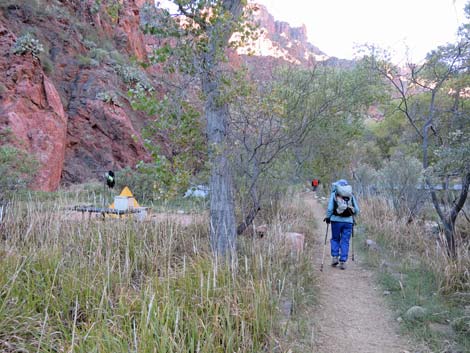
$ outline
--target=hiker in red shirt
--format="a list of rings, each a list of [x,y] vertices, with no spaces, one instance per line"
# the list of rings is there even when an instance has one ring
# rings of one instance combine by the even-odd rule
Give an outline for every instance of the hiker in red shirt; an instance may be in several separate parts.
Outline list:
[[[313,179],[311,185],[312,183],[312,190],[315,191],[316,191],[317,188],[319,184],[319,180],[317,179]]]

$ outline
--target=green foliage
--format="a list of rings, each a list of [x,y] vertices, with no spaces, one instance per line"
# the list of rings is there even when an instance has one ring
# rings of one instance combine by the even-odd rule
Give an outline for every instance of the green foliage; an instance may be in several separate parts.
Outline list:
[[[450,175],[462,175],[470,170],[470,131],[467,126],[465,130],[458,129],[449,134],[447,138],[447,144],[436,149],[434,152],[438,159],[436,163],[431,167],[430,172],[432,169],[433,174]]]
[[[37,163],[33,157],[28,153],[10,144],[12,141],[11,133],[7,129],[0,132],[0,145],[0,203],[12,197],[18,190],[26,188],[29,183],[32,179],[37,169]]]
[[[399,218],[406,217],[410,219],[416,216],[422,206],[424,200],[428,197],[428,193],[424,190],[423,173],[421,162],[415,158],[400,154],[395,154],[391,160],[384,163],[384,167],[379,171],[377,180],[379,192],[392,202],[393,208]],[[417,189],[419,185],[422,189]]]
[[[190,174],[185,171],[181,165],[176,165],[163,156],[155,155],[153,163],[139,163],[135,169],[127,168],[123,169],[119,174],[118,185],[122,187],[128,185],[136,196],[141,199],[152,201],[163,201],[174,198],[179,195],[182,195],[189,184]]]
[[[144,71],[138,67],[133,65],[127,64],[122,65],[116,64],[115,69],[124,82],[135,86],[135,89],[142,89],[145,91],[150,92],[154,90],[153,86]]]
[[[12,48],[13,54],[19,55],[23,55],[27,53],[31,53],[35,58],[39,58],[40,53],[44,51],[43,45],[30,33],[26,33],[18,38]]]
[[[153,164],[142,164],[138,167],[141,173],[151,173],[154,180],[154,188],[159,198],[171,198],[175,196],[189,185],[190,177],[203,166],[203,150],[205,150],[205,142],[201,132],[203,128],[200,124],[200,113],[184,100],[176,101],[166,96],[161,100],[157,100],[142,89],[131,91],[133,95],[131,100],[133,108],[145,111],[156,118],[143,129],[143,134],[145,146],[151,153],[154,160]]]
[[[96,99],[100,100],[107,103],[121,107],[122,105],[116,92],[112,91],[106,91],[104,92],[98,92],[96,95]]]
[[[109,57],[109,52],[106,50],[102,48],[97,48],[95,47],[91,49],[89,55],[92,59],[96,60],[101,63],[108,59]]]
[[[310,179],[313,174],[323,180],[330,180],[347,175],[350,166],[357,156],[353,153],[357,150],[356,142],[363,132],[362,122],[368,106],[382,95],[384,90],[370,80],[361,66],[345,69],[320,66],[311,71],[301,69],[296,72],[286,72],[286,78],[280,81],[278,92],[280,101],[285,102],[286,125],[290,126],[299,131],[304,131],[295,150],[296,159],[300,161],[305,160],[300,172],[303,179]]]
[[[99,61],[93,59],[87,56],[79,55],[77,55],[76,59],[80,67],[94,67],[99,66]]]

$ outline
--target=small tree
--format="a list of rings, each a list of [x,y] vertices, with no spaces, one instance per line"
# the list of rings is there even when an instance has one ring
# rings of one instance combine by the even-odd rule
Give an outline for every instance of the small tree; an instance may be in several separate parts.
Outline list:
[[[377,72],[395,88],[398,110],[402,112],[408,121],[421,145],[421,160],[422,166],[425,171],[425,183],[430,192],[434,207],[443,225],[449,252],[454,257],[456,253],[455,228],[456,219],[466,201],[470,184],[470,165],[468,157],[469,146],[467,137],[469,132],[468,118],[470,106],[468,99],[468,88],[470,84],[470,77],[468,69],[468,63],[470,59],[470,48],[469,25],[463,25],[460,32],[460,41],[455,44],[440,47],[428,54],[424,63],[419,65],[409,63],[405,71],[393,65],[380,53],[373,51],[368,59],[372,69]],[[447,208],[438,195],[435,188],[436,179],[444,180],[459,177],[461,181],[461,187],[455,200]],[[466,5],[467,17],[470,13],[470,5]]]
[[[161,9],[150,15],[143,25],[147,31],[159,37],[161,41],[152,58],[154,63],[164,63],[164,70],[169,77],[175,78],[175,72],[191,79],[191,85],[183,88],[177,96],[184,97],[187,92],[200,92],[202,97],[202,108],[205,121],[209,163],[211,172],[210,181],[210,241],[214,255],[223,257],[235,250],[236,230],[232,173],[229,157],[230,146],[227,144],[229,131],[229,98],[224,94],[228,80],[223,65],[230,37],[240,26],[240,20],[245,2],[241,0],[219,0],[215,1],[203,0],[173,0],[177,13],[173,17],[167,10]]]
[[[385,165],[379,172],[379,189],[383,195],[392,202],[393,209],[395,210],[397,217],[406,217],[409,223],[413,220],[418,213],[423,202],[428,195],[422,184],[422,178],[423,174],[422,165],[419,160],[412,157],[408,157],[402,154],[396,154]]]

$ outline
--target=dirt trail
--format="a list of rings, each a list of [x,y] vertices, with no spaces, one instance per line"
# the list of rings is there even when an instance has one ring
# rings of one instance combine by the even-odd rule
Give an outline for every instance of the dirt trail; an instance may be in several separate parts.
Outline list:
[[[360,267],[360,258],[353,262],[349,259],[346,270],[330,267],[329,240],[331,236],[331,226],[329,230],[323,273],[319,271],[321,262],[326,227],[322,220],[325,214],[324,206],[314,199],[312,192],[305,195],[305,201],[311,207],[316,221],[319,226],[316,232],[317,248],[314,260],[314,266],[318,268],[320,293],[319,304],[315,314],[314,327],[315,352],[322,353],[400,353],[409,352],[408,344],[405,339],[397,334],[398,328],[390,311],[387,307],[380,290],[374,283],[371,272]]]

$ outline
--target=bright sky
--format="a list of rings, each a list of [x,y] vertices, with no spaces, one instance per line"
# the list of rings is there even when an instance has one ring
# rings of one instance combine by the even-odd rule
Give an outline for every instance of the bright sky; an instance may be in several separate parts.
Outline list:
[[[310,42],[328,55],[352,60],[355,51],[354,47],[363,43],[375,44],[392,52],[394,56],[394,61],[398,62],[406,60],[406,48],[408,48],[408,56],[414,63],[422,60],[429,51],[449,42],[454,42],[459,25],[466,21],[463,9],[467,0],[258,0],[251,1],[265,5],[276,20],[285,21],[294,26],[305,24],[307,28],[307,34]]]

